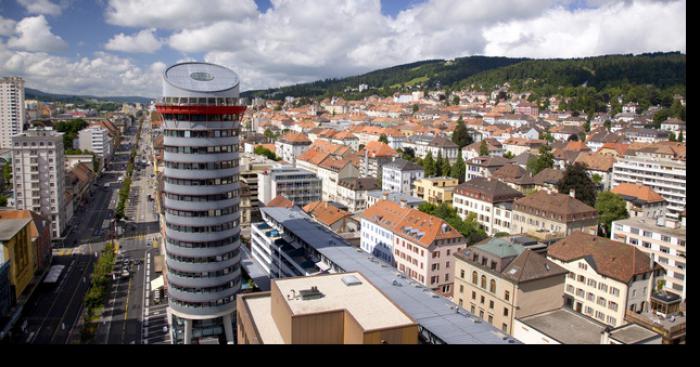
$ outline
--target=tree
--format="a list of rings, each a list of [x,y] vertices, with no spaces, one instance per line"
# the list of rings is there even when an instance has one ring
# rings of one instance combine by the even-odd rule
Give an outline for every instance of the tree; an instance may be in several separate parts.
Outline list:
[[[475,243],[487,237],[485,232],[477,222],[475,213],[470,213],[466,220],[462,220],[458,214],[456,209],[445,203],[438,205],[427,203],[423,203],[418,208],[418,210],[437,217],[443,220],[467,238],[469,244]]]
[[[514,158],[514,154],[512,152],[508,151],[502,156],[507,159],[512,159]]]
[[[270,140],[273,139],[275,134],[268,128],[264,131],[264,136],[268,139]]]
[[[586,171],[586,167],[579,163],[575,163],[575,164],[567,166],[562,178],[557,185],[558,191],[563,194],[568,194],[571,190],[575,190],[575,198],[590,206],[594,206],[596,199],[596,185],[591,179]]]
[[[401,153],[403,159],[411,161],[414,161],[415,159],[415,152],[413,148],[407,147],[403,149]]]
[[[626,207],[626,203],[622,197],[609,191],[598,193],[595,204],[595,207],[598,212],[598,220],[603,234],[606,238],[610,235],[611,225],[613,221],[624,219],[629,217]]]
[[[426,156],[423,160],[423,164],[424,174],[425,177],[431,177],[435,175],[436,173],[436,165],[434,160],[432,156],[432,152],[428,152]]]
[[[418,104],[414,104],[412,107],[412,111],[414,114],[418,112],[419,110],[419,106]]]
[[[7,197],[5,195],[1,194],[0,195],[0,207],[4,207],[7,206]]]
[[[536,157],[529,157],[526,167],[529,172],[534,176],[543,170],[547,168],[552,168],[554,164],[554,158],[551,152],[551,147],[547,145],[544,145],[539,148],[539,155]]]
[[[456,96],[456,94],[453,98],[453,104],[455,105],[459,105],[460,101],[460,100],[459,96]]]
[[[673,142],[677,141],[675,133],[671,132],[669,132],[669,141]]]
[[[7,163],[3,166],[3,170],[2,175],[3,173],[3,179],[6,186],[12,186],[12,161],[10,158]]]
[[[488,146],[485,140],[482,140],[480,145],[479,152],[479,156],[487,156],[489,155]]]
[[[440,169],[441,173],[440,176],[450,176],[451,172],[451,168],[450,163],[448,158],[443,158],[442,163],[441,161]]]
[[[609,119],[604,122],[604,126],[607,131],[610,131],[612,123]]]
[[[254,148],[254,152],[255,154],[264,156],[271,160],[278,161],[281,159],[275,155],[277,154],[262,146],[258,146]]]
[[[679,135],[677,141],[679,142],[683,142],[684,138],[682,130],[681,132],[680,130]]]
[[[457,125],[454,132],[453,131],[452,140],[460,149],[467,145],[471,144],[473,141],[469,134],[462,117],[460,116],[457,122]]]
[[[381,134],[378,140],[380,142],[385,143],[383,144],[388,144],[388,138],[386,134]]]
[[[451,172],[450,176],[459,180],[459,184],[460,183],[464,182],[466,173],[466,167],[465,163],[463,159],[461,150],[459,150],[456,162],[451,166]]]
[[[443,170],[444,164],[444,159],[442,156],[441,151],[438,151],[438,156],[436,160],[435,161],[435,175],[438,177],[444,176],[446,174]]]

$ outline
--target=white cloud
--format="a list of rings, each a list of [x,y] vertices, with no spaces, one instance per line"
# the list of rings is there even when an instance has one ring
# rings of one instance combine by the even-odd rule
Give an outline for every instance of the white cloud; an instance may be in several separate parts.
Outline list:
[[[15,29],[16,21],[13,20],[8,18],[4,18],[0,15],[0,36],[9,36],[13,34]]]
[[[126,95],[155,96],[159,95],[161,86],[161,74],[165,64],[159,61],[152,64],[145,68],[140,68],[127,58],[120,57],[103,52],[97,52],[91,57],[84,57],[74,60],[65,57],[53,56],[44,52],[15,51],[7,49],[0,42],[0,75],[16,75],[25,78],[27,86],[49,92],[104,96]]]
[[[128,52],[135,53],[152,53],[161,48],[161,41],[154,36],[155,29],[145,29],[134,35],[126,35],[123,33],[119,33],[109,40],[105,47],[107,50]]]
[[[24,18],[16,24],[15,32],[18,36],[13,37],[8,40],[8,47],[29,51],[57,51],[67,48],[67,43],[61,37],[56,35],[51,32],[51,28],[43,15]]]
[[[237,21],[248,17],[257,15],[257,7],[253,0],[238,0],[234,1],[222,0],[193,1],[188,0],[110,0],[105,15],[107,22],[111,24],[130,27],[154,27],[164,29],[178,29],[186,27],[195,27],[200,26],[221,20]]]
[[[611,3],[599,8],[582,10],[571,12],[562,8],[551,9],[538,18],[500,23],[483,30],[483,36],[488,42],[484,50],[486,55],[520,57],[547,58],[566,58],[619,53],[640,53],[654,51],[686,51],[686,24],[685,20],[686,4],[683,0],[666,4],[658,2]]]
[[[62,6],[54,3],[49,0],[17,0],[19,4],[23,6],[28,13],[35,14],[54,15],[54,16],[62,14]]]

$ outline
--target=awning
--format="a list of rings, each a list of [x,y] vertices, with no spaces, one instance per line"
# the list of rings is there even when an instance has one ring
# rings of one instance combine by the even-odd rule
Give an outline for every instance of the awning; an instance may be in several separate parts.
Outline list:
[[[162,275],[152,280],[151,281],[151,290],[156,290],[164,286],[164,280]]]

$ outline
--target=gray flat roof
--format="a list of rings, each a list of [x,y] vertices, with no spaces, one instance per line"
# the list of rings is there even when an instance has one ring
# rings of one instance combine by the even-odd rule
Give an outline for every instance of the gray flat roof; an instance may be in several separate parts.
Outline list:
[[[31,218],[20,218],[18,219],[4,219],[0,220],[0,241],[6,241],[11,239],[19,231],[31,221]]]
[[[164,72],[164,79],[169,83],[175,87],[184,90],[196,92],[218,92],[232,89],[239,84],[239,79],[237,74],[228,68],[218,65],[199,62],[185,62],[170,66]]]
[[[600,344],[601,340],[601,333],[605,330],[606,326],[594,320],[565,308],[561,308],[556,310],[517,319],[522,323],[554,339],[563,344]]]
[[[345,272],[359,272],[378,288],[425,329],[443,342],[449,344],[514,344],[519,342],[503,333],[486,322],[468,312],[446,298],[435,294],[427,288],[407,278],[395,268],[378,260],[371,255],[357,248],[351,246],[342,238],[313,221],[300,210],[281,208],[261,208],[263,212],[284,225],[286,233],[290,233],[300,238]]]
[[[656,333],[637,324],[632,323],[623,326],[610,332],[610,338],[617,340],[625,344],[634,344],[650,340],[650,339],[661,338],[661,336]]]

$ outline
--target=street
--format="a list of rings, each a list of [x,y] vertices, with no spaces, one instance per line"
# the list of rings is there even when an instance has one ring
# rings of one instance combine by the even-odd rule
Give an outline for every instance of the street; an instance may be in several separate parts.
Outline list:
[[[54,248],[52,265],[65,265],[64,273],[54,285],[41,284],[27,302],[20,318],[12,330],[11,341],[17,343],[48,344],[63,344],[79,342],[80,331],[76,327],[81,317],[84,296],[90,285],[90,275],[98,253],[113,236],[112,223],[121,185],[120,175],[124,177],[131,147],[135,142],[136,127],[132,127],[124,134],[122,143],[116,150],[112,160],[94,184],[87,202],[75,210],[75,214],[68,224],[69,228],[62,244]],[[144,340],[156,342],[166,342],[167,333],[150,330],[142,324],[145,316],[150,321],[150,325],[157,325],[158,321],[145,314],[144,302],[148,297],[147,290],[156,276],[152,259],[147,264],[147,259],[158,254],[158,249],[152,246],[152,241],[159,238],[159,227],[154,205],[147,197],[153,194],[152,165],[146,165],[145,169],[139,171],[140,164],[135,164],[130,195],[125,212],[127,221],[118,240],[120,247],[119,257],[133,262],[128,267],[130,275],[125,278],[117,277],[109,291],[109,299],[104,308],[94,343],[139,344]],[[145,119],[136,161],[148,160],[149,156],[141,153],[150,150],[150,121]],[[148,333],[150,339],[144,339],[144,332]],[[120,265],[115,265],[115,269],[121,271]]]

